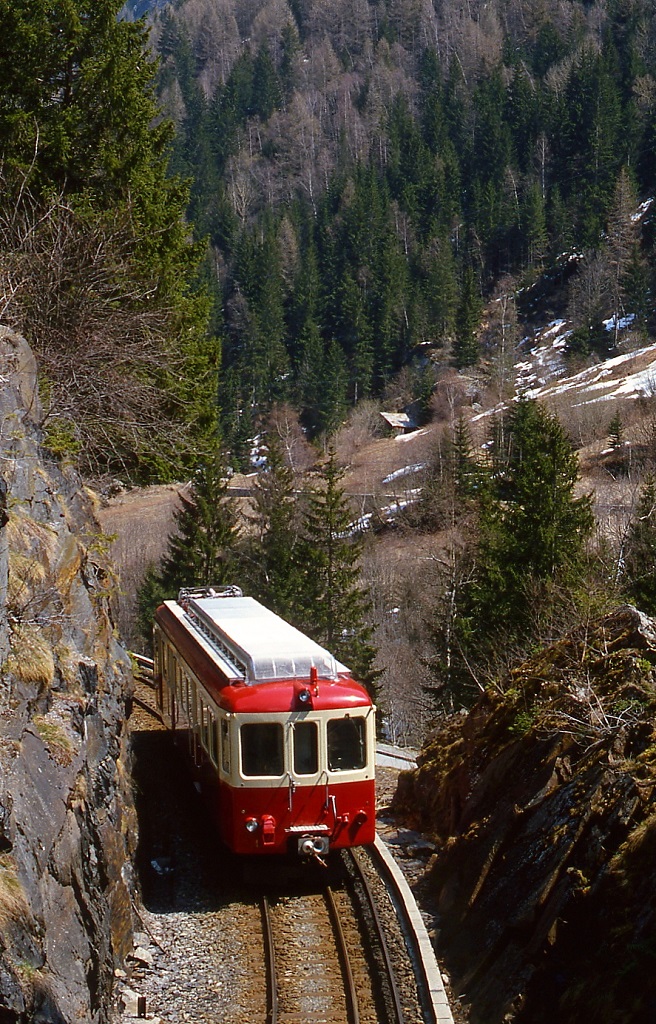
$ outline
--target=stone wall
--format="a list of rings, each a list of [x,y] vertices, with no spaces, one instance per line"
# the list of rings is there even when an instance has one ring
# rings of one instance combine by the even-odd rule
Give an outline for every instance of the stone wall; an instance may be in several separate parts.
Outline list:
[[[105,545],[94,515],[93,500],[71,468],[57,465],[42,447],[36,364],[25,340],[0,327],[0,771],[0,1024],[40,1021],[101,1024],[109,1019],[114,973],[132,947],[131,892],[131,857],[136,839],[136,820],[130,793],[125,705],[131,683],[130,660],[115,638],[108,606],[114,581],[104,559]]]

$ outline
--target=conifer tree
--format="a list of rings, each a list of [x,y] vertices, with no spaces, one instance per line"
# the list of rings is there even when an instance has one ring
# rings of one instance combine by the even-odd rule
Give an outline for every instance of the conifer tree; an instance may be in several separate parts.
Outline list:
[[[563,127],[559,137],[558,165],[561,185],[564,194],[576,189],[579,214],[579,236],[585,245],[594,245],[598,243],[611,199],[616,177],[626,152],[627,139],[623,134],[621,94],[614,74],[612,55],[607,36],[607,43],[600,54],[587,50],[583,52],[578,63],[572,67],[567,87],[561,101],[562,107],[559,120]]]
[[[259,49],[253,64],[253,83],[252,102],[253,112],[263,120],[268,119],[281,103],[282,97],[282,91],[280,81],[268,47],[265,42]]]
[[[250,519],[255,531],[240,557],[244,577],[252,593],[268,607],[292,623],[298,622],[303,586],[303,559],[301,554],[299,501],[295,489],[294,474],[285,461],[280,446],[275,437],[268,435],[267,440],[268,451],[266,465],[258,474],[254,497],[254,511]]]
[[[480,354],[477,332],[480,322],[482,304],[475,275],[469,266],[464,272],[461,287],[460,298],[456,314],[454,352],[456,365],[460,368],[471,366],[478,361]]]
[[[494,469],[487,486],[480,491],[480,534],[474,554],[473,572],[459,599],[459,613],[454,623],[460,659],[460,680],[471,680],[472,666],[483,668],[495,659],[505,644],[528,642],[532,626],[556,599],[553,585],[557,582],[567,591],[583,564],[584,546],[593,526],[590,497],[574,495],[579,466],[560,422],[534,400],[521,400],[506,414],[503,432],[497,431],[500,450],[493,454]],[[459,678],[455,665],[451,677]]]
[[[453,335],[458,301],[458,283],[451,245],[447,235],[441,233],[433,236],[420,256],[421,277],[419,284],[422,300],[426,303],[429,325],[426,329],[427,337],[436,338],[441,342]]]
[[[206,463],[196,471],[189,493],[179,492],[180,504],[174,515],[175,526],[160,564],[151,568],[147,574],[138,596],[139,624],[143,637],[149,636],[154,609],[161,600],[174,598],[182,587],[222,585],[232,583],[238,534],[238,515],[234,501],[229,495],[225,467],[222,457],[217,455],[215,459]]]
[[[123,0],[16,0],[2,8],[3,45],[0,54],[0,149],[6,170],[14,168],[29,174],[28,185],[34,190],[54,185],[70,194],[91,190],[98,204],[105,207],[142,183],[155,167],[170,137],[170,126],[163,123],[154,128],[151,122],[157,112],[152,93],[153,68],[147,58],[144,24],[118,20]]]
[[[348,367],[341,348],[335,339],[330,339],[326,345],[323,361],[323,385],[318,405],[318,430],[328,436],[332,435],[342,423],[345,417],[347,406]]]
[[[607,265],[609,298],[613,321],[613,333],[615,346],[619,340],[620,322],[627,313],[635,314],[640,310],[634,310],[628,305],[629,291],[639,279],[636,274],[640,263],[640,254],[638,240],[638,223],[635,218],[638,201],[632,176],[627,168],[623,166],[617,180],[605,236],[604,255]]]
[[[284,300],[284,282],[281,270],[280,252],[274,224],[269,220],[259,238],[248,232],[243,239],[240,263],[240,282],[248,301],[249,315],[248,329],[243,339],[242,373],[250,378],[253,400],[256,406],[269,406],[274,402],[284,399],[288,385],[289,361],[285,343]]]
[[[495,482],[496,502],[494,517],[501,527],[503,535],[500,550],[507,549],[506,564],[511,573],[529,573],[543,579],[551,577],[559,568],[575,561],[592,526],[593,521],[589,496],[576,497],[574,491],[579,472],[576,456],[560,422],[536,401],[523,399],[516,403],[507,415],[506,442],[503,470]]]
[[[421,525],[437,530],[453,527],[471,515],[472,509],[480,500],[482,489],[485,484],[483,470],[478,464],[474,454],[470,431],[464,417],[460,415],[451,429],[442,436],[433,461],[426,474],[420,500],[409,514]]]
[[[324,353],[323,343],[317,324],[309,316],[304,325],[299,338],[299,346],[301,354],[297,380],[297,391],[303,424],[313,437],[320,432],[322,425],[321,405],[326,398],[326,384],[323,373]]]
[[[616,451],[622,447],[624,434],[624,425],[618,409],[611,419],[608,426],[608,437],[611,448]]]
[[[450,462],[450,468],[457,496],[461,499],[471,497],[480,487],[483,474],[474,456],[471,435],[468,425],[461,412],[453,428],[447,449]]]
[[[363,540],[353,531],[351,510],[340,482],[344,472],[338,467],[335,450],[331,448],[321,472],[320,481],[310,494],[303,529],[303,552],[305,563],[305,579],[303,587],[303,628],[316,640],[347,665],[359,680],[373,690],[373,681],[378,673],[373,668],[376,651],[371,641],[372,631],[366,620],[369,604],[368,596],[360,582],[359,564]]]
[[[346,354],[350,363],[351,391],[354,401],[367,396],[371,392],[373,380],[374,354],[373,347],[373,330],[365,303],[351,266],[346,265],[340,284],[339,298],[340,304],[340,334],[341,346]]]
[[[3,173],[3,210],[10,212],[14,239],[2,238],[3,252],[16,247],[18,263],[29,269],[18,288],[13,269],[12,302],[4,313],[4,321],[35,338],[50,404],[51,422],[64,410],[73,409],[65,426],[94,454],[86,471],[126,473],[135,479],[169,478],[207,453],[214,442],[217,344],[207,336],[209,303],[196,278],[202,249],[192,243],[183,217],[189,190],[168,172],[168,148],[174,128],[161,117],[154,96],[155,66],[151,60],[144,25],[120,19],[121,0],[18,0],[2,8],[3,45],[0,51],[0,161]],[[117,368],[130,395],[148,391],[147,413],[141,418],[138,408],[123,402],[111,373]],[[39,266],[40,243],[52,257]],[[87,426],[94,419],[93,437]]]
[[[622,572],[624,588],[630,599],[637,605],[640,610],[650,615],[656,615],[656,479],[650,475],[646,479],[643,485],[634,517],[630,526],[624,549]]]
[[[524,223],[523,232],[526,239],[526,251],[529,268],[540,269],[548,249],[548,239],[544,198],[541,187],[537,181],[532,181],[528,187],[523,198],[523,207],[522,211]]]

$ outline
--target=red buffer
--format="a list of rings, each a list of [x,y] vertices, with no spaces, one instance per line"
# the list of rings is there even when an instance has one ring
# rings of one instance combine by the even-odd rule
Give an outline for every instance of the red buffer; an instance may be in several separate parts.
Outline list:
[[[181,590],[176,601],[166,601],[156,610],[154,628],[155,677],[160,709],[177,740],[186,743],[204,787],[208,790],[223,841],[234,853],[248,855],[292,855],[324,857],[331,850],[374,842],[375,835],[375,709],[367,692],[330,653],[236,587]]]

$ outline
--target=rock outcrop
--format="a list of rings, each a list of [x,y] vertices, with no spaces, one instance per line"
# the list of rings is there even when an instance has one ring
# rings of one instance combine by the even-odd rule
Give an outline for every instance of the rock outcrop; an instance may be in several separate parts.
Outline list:
[[[490,690],[468,715],[453,717],[422,753],[419,769],[402,777],[394,808],[411,825],[434,834],[440,847],[431,872],[440,914],[439,948],[455,989],[469,1005],[472,1024],[544,1024],[555,1021],[561,1024],[645,1024],[656,1020],[656,727],[656,623],[629,606],[600,621],[586,625],[510,674],[496,690]]]
[[[104,541],[94,517],[92,501],[73,470],[49,460],[41,442],[36,366],[25,340],[0,327],[0,830],[0,1022],[102,1024],[109,1019],[115,969],[132,949],[130,862],[136,835],[136,821],[130,793],[125,710],[131,679],[130,659],[116,641],[109,612],[112,578],[104,564]]]

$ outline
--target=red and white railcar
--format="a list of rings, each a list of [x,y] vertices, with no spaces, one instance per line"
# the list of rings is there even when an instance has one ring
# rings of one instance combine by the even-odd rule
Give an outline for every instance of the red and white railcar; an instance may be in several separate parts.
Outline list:
[[[330,653],[236,587],[181,590],[176,601],[166,601],[156,610],[154,629],[155,678],[163,717],[178,739],[183,739],[209,788],[222,839],[236,854],[292,854],[325,856],[330,850],[371,843],[375,837],[375,709],[367,692]]]

